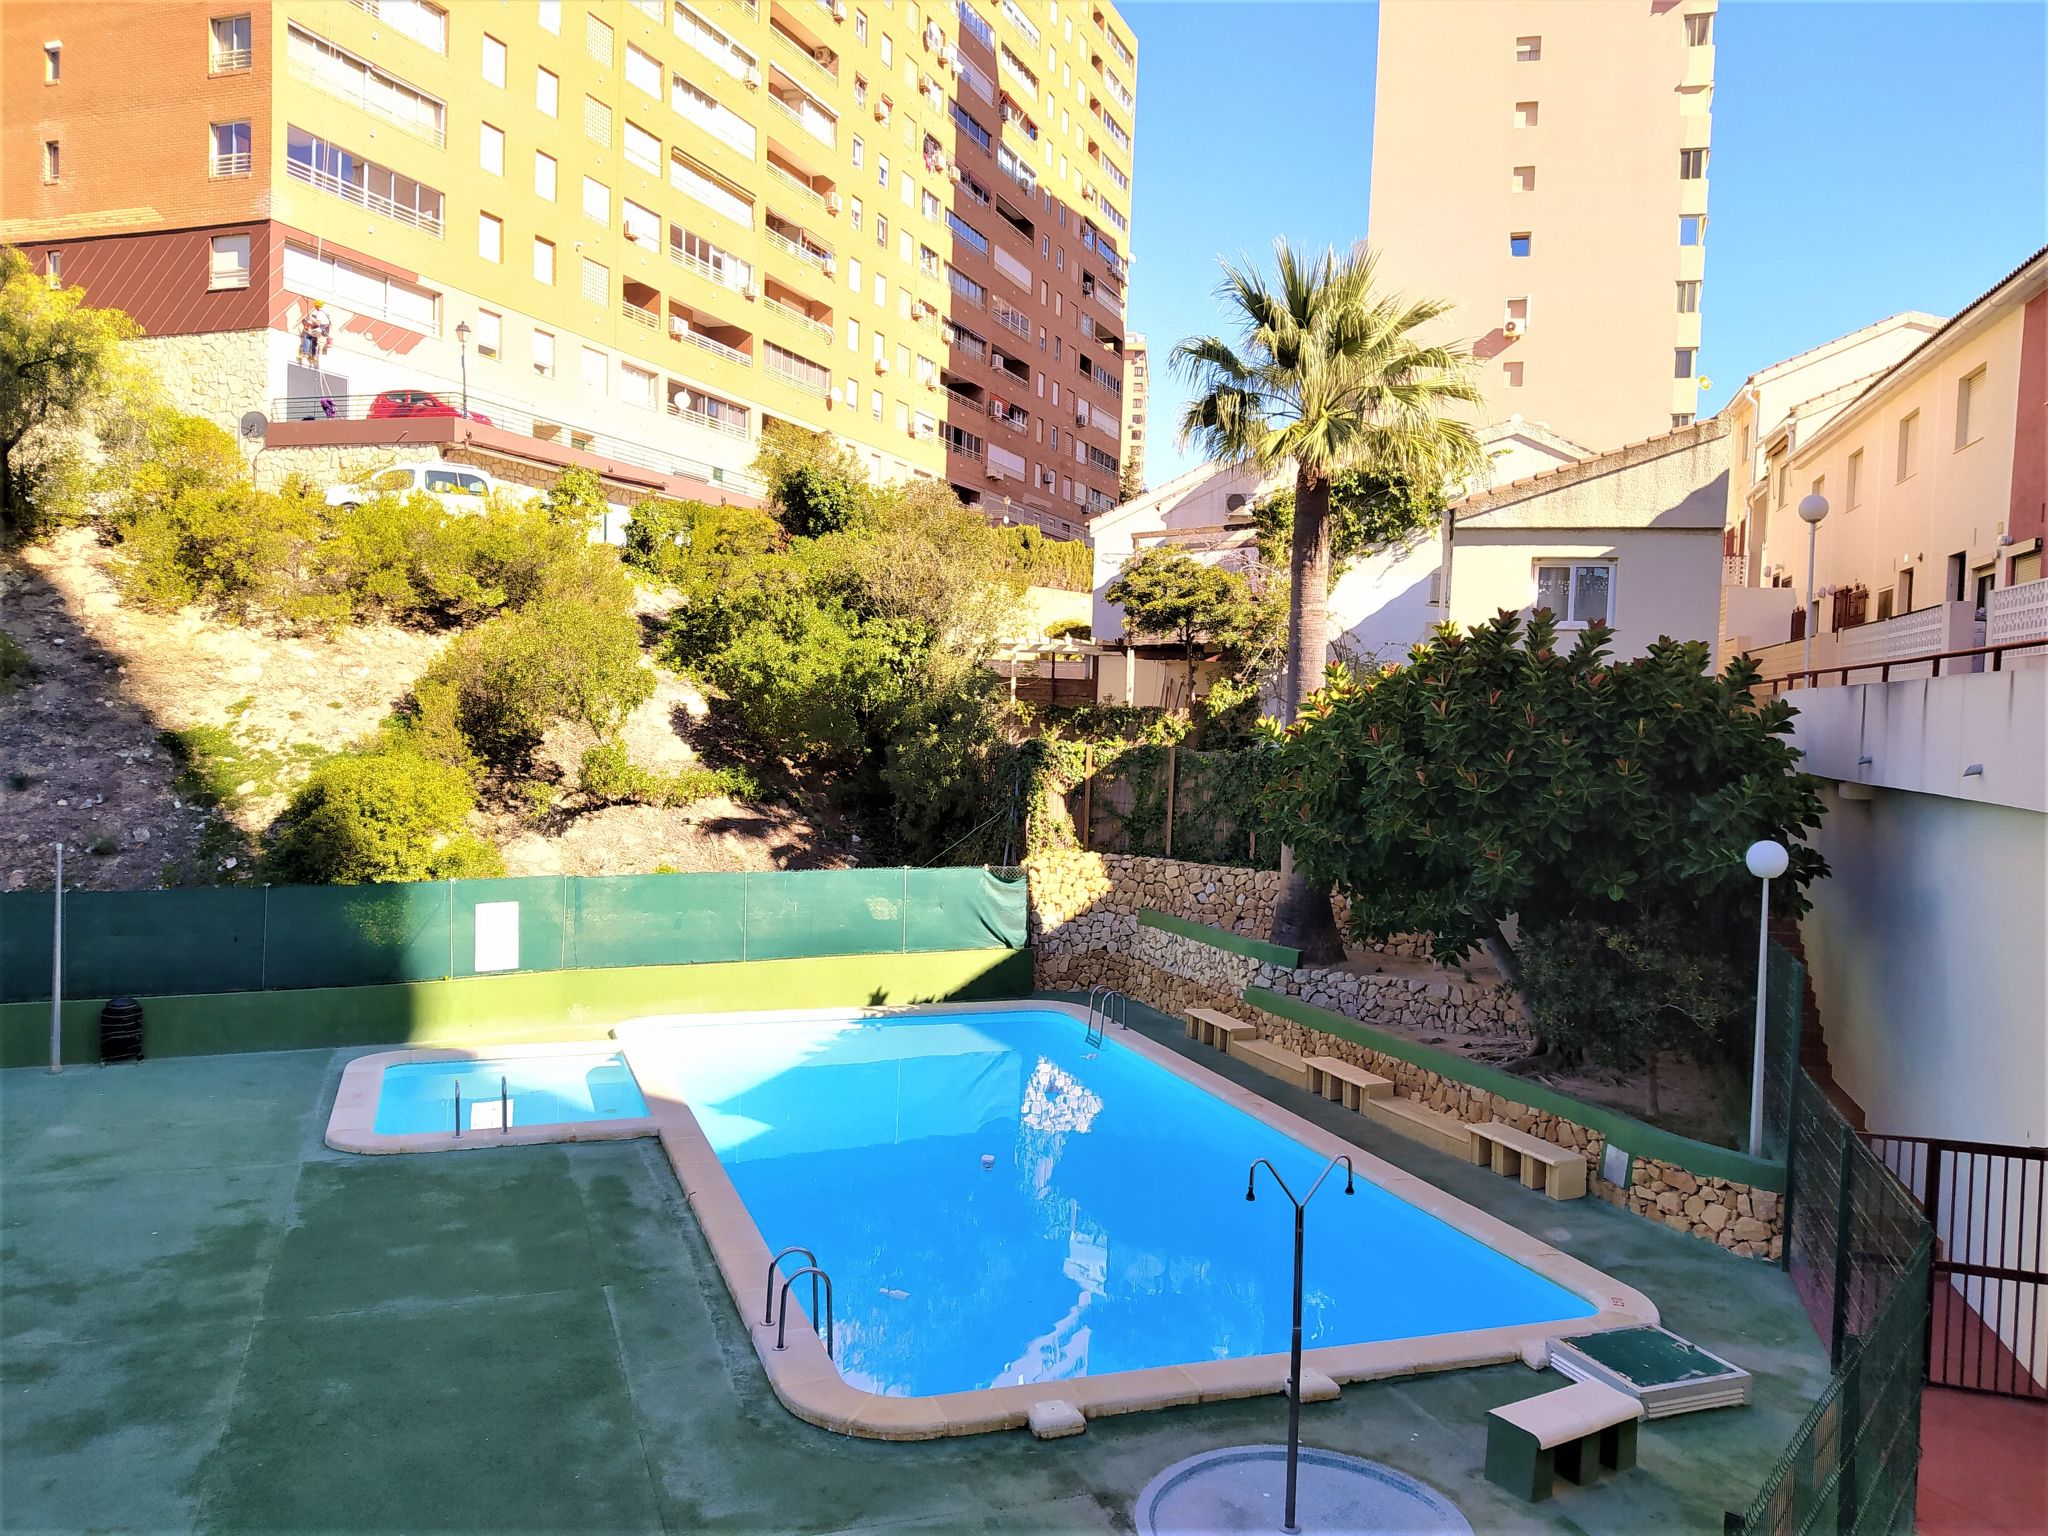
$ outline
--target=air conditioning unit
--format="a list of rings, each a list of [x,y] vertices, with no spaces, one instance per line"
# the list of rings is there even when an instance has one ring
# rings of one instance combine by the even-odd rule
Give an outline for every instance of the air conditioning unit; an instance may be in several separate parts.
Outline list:
[[[1089,425],[1089,419],[1088,414],[1084,411],[1077,411],[1074,418],[1076,426],[1085,427]]]
[[[816,63],[822,67],[829,68],[834,58],[834,51],[828,47],[820,46],[811,50],[811,55]]]
[[[991,366],[998,369],[1005,368],[1007,359],[1000,352],[992,349],[989,354]]]
[[[672,336],[680,337],[685,334],[687,328],[683,316],[671,315],[668,322],[668,327]]]
[[[986,405],[986,414],[993,419],[1004,415],[1002,408],[996,402],[992,401]]]
[[[825,204],[829,213],[835,215],[840,214],[843,205],[841,194],[836,191],[825,193]]]
[[[1502,330],[1504,338],[1511,341],[1517,339],[1523,334],[1525,327],[1525,322],[1514,319],[1508,319],[1503,323]]]
[[[845,0],[830,0],[830,12],[834,20],[838,22],[843,22],[847,19],[848,10]]]
[[[1091,187],[1085,187],[1082,193],[1082,199],[1084,203],[1093,204],[1096,200],[1096,191]]]
[[[874,117],[878,123],[887,124],[890,117],[891,105],[886,99],[876,102],[874,109]]]
[[[1052,486],[1056,484],[1056,475],[1054,471],[1050,469],[1046,469],[1041,472],[1042,483],[1048,486]]]
[[[762,76],[758,68],[748,67],[745,73],[745,83],[748,89],[759,89],[762,83]]]
[[[745,300],[749,302],[755,301],[759,295],[755,286],[749,283],[741,288],[740,292]]]
[[[826,276],[835,276],[837,270],[836,259],[828,255],[823,262],[822,270]]]
[[[948,164],[946,171],[949,180],[957,185],[962,179],[962,173],[957,164]]]
[[[988,462],[985,466],[985,477],[992,481],[1001,481],[1004,477],[1004,472],[1001,467],[993,462]]]
[[[962,68],[957,46],[949,44],[943,52],[943,61],[948,69],[955,73],[959,73]]]

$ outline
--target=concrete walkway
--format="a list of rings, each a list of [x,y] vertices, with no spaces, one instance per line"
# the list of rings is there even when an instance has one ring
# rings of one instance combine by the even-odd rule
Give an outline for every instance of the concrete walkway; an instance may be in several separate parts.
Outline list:
[[[1085,1532],[1128,1530],[1131,1500],[1157,1470],[1196,1451],[1280,1437],[1285,1406],[1276,1398],[1099,1420],[1080,1438],[1044,1444],[1018,1433],[909,1445],[845,1440],[798,1423],[776,1404],[664,1159],[648,1142],[378,1158],[332,1154],[320,1138],[345,1053],[306,1052],[154,1061],[136,1067],[0,1072],[0,1522],[7,1530]],[[1308,1442],[1393,1464],[1447,1494],[1480,1531],[1720,1532],[1724,1507],[1742,1507],[1826,1376],[1826,1362],[1788,1282],[1775,1270],[1588,1200],[1561,1205],[1394,1137],[1339,1109],[1226,1064],[1222,1070],[1649,1293],[1673,1328],[1755,1372],[1757,1404],[1646,1427],[1636,1473],[1530,1507],[1483,1480],[1484,1415],[1490,1407],[1560,1383],[1517,1365],[1350,1386],[1341,1401],[1304,1410]],[[1177,1027],[1148,1014],[1147,1033],[1178,1041]]]

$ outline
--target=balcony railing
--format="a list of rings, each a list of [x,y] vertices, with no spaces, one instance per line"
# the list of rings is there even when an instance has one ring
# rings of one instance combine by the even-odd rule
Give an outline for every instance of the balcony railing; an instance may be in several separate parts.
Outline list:
[[[288,66],[291,75],[330,96],[363,111],[390,121],[409,133],[441,147],[445,147],[445,107],[438,117],[428,118],[416,113],[408,113],[383,101],[364,88],[351,89],[349,81],[324,73],[320,69],[294,58]]]
[[[210,161],[210,176],[215,179],[250,175],[252,168],[252,154],[246,151],[212,155]]]
[[[811,332],[829,344],[834,334],[831,327],[817,320],[803,310],[773,298],[764,296],[761,301],[765,308]]]
[[[247,48],[215,49],[210,56],[209,74],[218,75],[247,70],[252,66],[252,50]]]
[[[828,147],[836,147],[836,121],[806,101],[802,107],[794,106],[779,96],[770,93],[770,100],[778,110]]]
[[[622,301],[621,312],[625,320],[652,330],[659,330],[659,316],[655,310],[636,305],[628,301]]]
[[[798,389],[820,399],[831,395],[831,376],[828,370],[819,365],[770,345],[766,350],[767,372]]]
[[[839,77],[830,69],[816,60],[808,47],[793,36],[771,22],[770,30],[785,52],[797,59],[803,67],[820,80],[836,88]]]
[[[748,368],[753,367],[753,358],[747,351],[716,340],[696,330],[685,323],[679,330],[672,327],[671,334],[682,341],[714,355]]]
[[[743,438],[747,435],[747,429],[743,421],[731,420],[694,409],[671,400],[667,407],[668,414],[677,417],[694,425],[727,435]]]
[[[824,252],[770,228],[763,232],[771,244],[785,253],[822,270],[832,258],[829,252]]]
[[[792,192],[821,208],[826,207],[826,199],[813,186],[771,162],[764,162],[770,177]]]
[[[744,292],[751,284],[751,276],[721,268],[672,244],[668,249],[669,259],[674,263],[712,282],[737,292]]]
[[[414,208],[404,207],[359,185],[341,181],[329,173],[315,170],[301,161],[288,158],[286,164],[287,173],[325,193],[353,203],[370,211],[416,227],[438,238],[443,237],[444,227],[441,217]]]

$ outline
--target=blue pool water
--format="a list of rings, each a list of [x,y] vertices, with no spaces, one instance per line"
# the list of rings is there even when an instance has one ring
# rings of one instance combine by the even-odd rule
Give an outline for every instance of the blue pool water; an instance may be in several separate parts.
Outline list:
[[[835,1283],[840,1370],[866,1391],[920,1395],[1286,1351],[1290,1324],[1292,1208],[1261,1172],[1258,1202],[1244,1200],[1248,1165],[1266,1156],[1302,1192],[1324,1163],[1304,1146],[1121,1045],[1116,1030],[1094,1051],[1071,1014],[1022,1010],[835,1022],[781,1021],[678,1026],[650,1040],[699,1120],[771,1250],[795,1243],[812,1249]],[[1594,1306],[1361,1178],[1346,1198],[1339,1169],[1309,1209],[1304,1340],[1309,1348],[1591,1316]]]
[[[374,1128],[380,1134],[451,1131],[455,1124],[457,1089],[459,1084],[462,1131],[496,1131],[506,1110],[512,1127],[643,1117],[648,1113],[636,1081],[621,1056],[611,1055],[513,1057],[500,1060],[452,1060],[395,1064],[384,1069]]]

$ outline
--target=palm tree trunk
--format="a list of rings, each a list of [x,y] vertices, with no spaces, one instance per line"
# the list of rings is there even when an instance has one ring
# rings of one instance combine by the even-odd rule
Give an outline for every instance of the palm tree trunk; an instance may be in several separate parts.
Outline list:
[[[1328,654],[1328,591],[1331,556],[1331,481],[1327,475],[1298,470],[1291,542],[1288,647],[1282,706],[1284,722],[1295,721],[1304,699],[1320,685]],[[1305,964],[1329,964],[1345,958],[1328,892],[1317,888],[1294,871],[1293,850],[1283,844],[1280,869],[1281,885],[1272,928],[1272,941],[1298,950]]]

